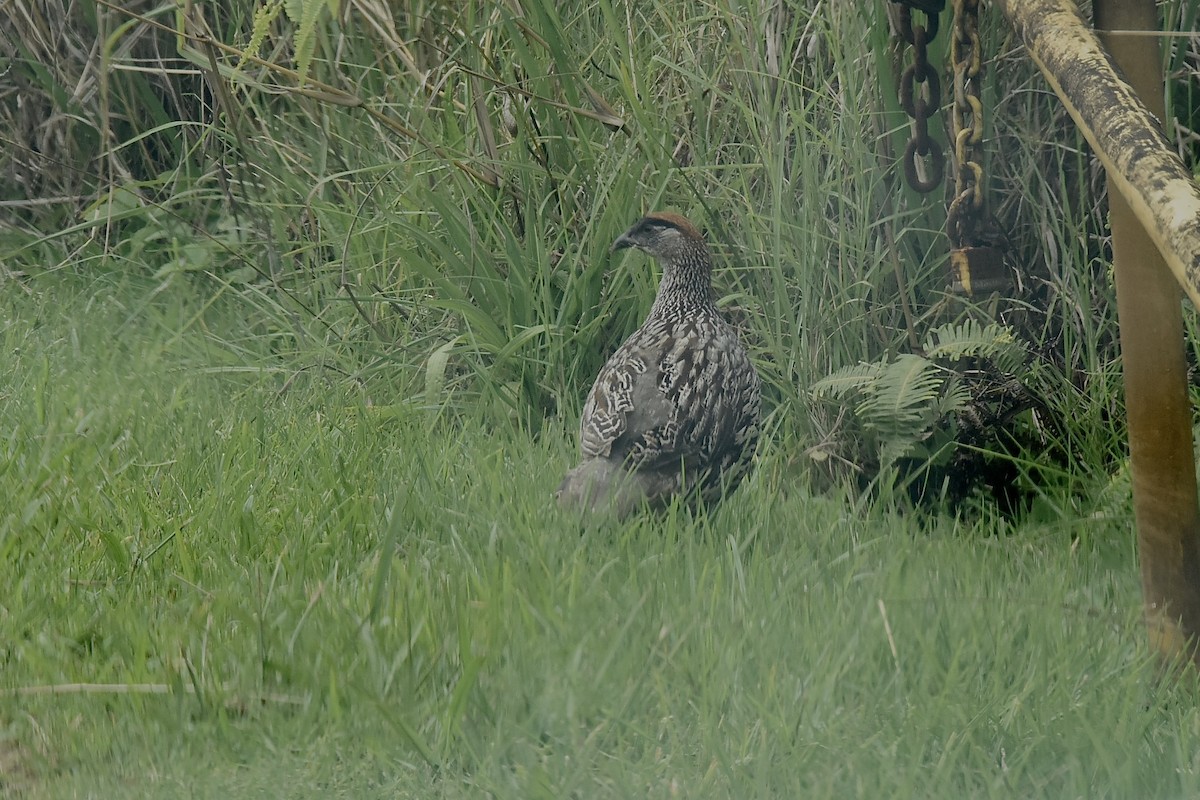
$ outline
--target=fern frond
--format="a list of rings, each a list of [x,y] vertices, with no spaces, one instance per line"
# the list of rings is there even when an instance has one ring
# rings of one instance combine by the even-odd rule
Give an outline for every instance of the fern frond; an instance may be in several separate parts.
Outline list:
[[[946,324],[932,330],[926,339],[925,350],[928,358],[955,361],[967,357],[977,357],[989,360],[999,369],[1006,372],[1016,371],[1025,360],[1026,351],[1008,327],[994,323],[985,326],[971,318],[960,324]]]
[[[900,459],[911,455],[918,441],[908,437],[892,437],[881,442],[879,450],[879,460],[881,470],[889,469]]]
[[[937,417],[945,416],[956,413],[964,409],[972,400],[971,392],[968,386],[962,381],[958,375],[953,375],[943,390],[937,405]]]
[[[285,0],[285,10],[288,16],[297,26],[294,43],[296,68],[302,84],[306,78],[315,47],[316,26],[322,12],[327,8],[336,14],[336,0]]]
[[[886,362],[881,360],[877,362],[851,365],[839,369],[823,378],[812,385],[810,390],[815,397],[840,398],[855,391],[865,391],[870,384],[875,381]]]
[[[858,415],[867,423],[887,433],[916,433],[931,417],[946,377],[942,369],[928,359],[912,354],[902,354],[879,371],[877,378],[871,385],[869,395],[859,406]]]

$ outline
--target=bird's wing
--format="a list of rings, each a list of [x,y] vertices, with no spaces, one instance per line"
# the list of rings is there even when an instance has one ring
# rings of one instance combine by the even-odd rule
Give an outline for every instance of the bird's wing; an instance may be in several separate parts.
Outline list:
[[[758,424],[757,378],[740,343],[730,347],[713,340],[710,331],[700,332],[690,325],[681,325],[662,335],[635,336],[618,350],[600,373],[590,395],[581,422],[581,448],[584,458],[601,457],[620,459],[636,470],[684,465],[707,466],[731,453],[736,461],[747,440],[747,429]]]
[[[666,335],[645,335],[645,331],[639,331],[614,352],[597,377],[584,408],[580,428],[580,447],[583,458],[616,457],[623,460],[627,454],[629,438],[641,435],[649,414],[664,419],[670,415],[672,409],[655,386],[658,380],[657,355],[666,344]]]

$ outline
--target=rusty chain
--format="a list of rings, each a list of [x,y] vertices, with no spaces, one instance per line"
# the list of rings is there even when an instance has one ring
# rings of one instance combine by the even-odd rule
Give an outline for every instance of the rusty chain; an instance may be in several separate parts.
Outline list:
[[[995,232],[987,217],[982,149],[984,113],[981,97],[983,66],[979,29],[979,0],[951,0],[954,13],[950,47],[953,67],[952,139],[955,185],[947,213],[947,233],[951,246],[949,262],[951,292],[974,297],[1007,289],[1011,282],[1002,250],[993,245]],[[929,136],[929,118],[941,107],[940,74],[928,63],[927,46],[938,32],[940,12],[944,9],[945,0],[891,0],[899,7],[895,26],[900,36],[913,47],[913,60],[900,77],[900,103],[912,121],[912,132],[902,160],[907,183],[917,192],[928,193],[941,186],[945,168],[945,154],[940,144]],[[922,11],[927,25],[913,25],[912,12]]]
[[[900,3],[898,28],[901,36],[913,49],[913,61],[901,74],[899,94],[901,107],[912,120],[912,132],[903,157],[903,167],[907,182],[915,191],[927,193],[940,186],[944,174],[945,156],[942,145],[929,135],[928,121],[941,105],[941,89],[938,71],[929,64],[926,45],[936,36],[939,26],[939,12],[943,4],[942,0],[893,0]],[[926,25],[913,25],[912,12],[914,7],[923,12]],[[925,169],[920,168],[923,161]]]
[[[978,298],[991,293],[1008,291],[1012,282],[1004,251],[997,243],[1002,239],[987,212],[982,150],[984,111],[980,96],[983,73],[983,61],[979,30],[979,0],[953,0],[954,28],[951,38],[951,54],[954,88],[952,123],[955,169],[955,191],[947,212],[947,233],[951,246],[949,263],[952,292]]]
[[[979,147],[983,137],[984,113],[980,95],[983,67],[978,23],[979,13],[979,0],[952,0],[954,8],[954,29],[951,38],[951,58],[953,65],[954,97],[952,116],[955,168],[955,192],[948,211],[948,235],[954,248],[974,246],[978,227],[985,214],[984,171]]]

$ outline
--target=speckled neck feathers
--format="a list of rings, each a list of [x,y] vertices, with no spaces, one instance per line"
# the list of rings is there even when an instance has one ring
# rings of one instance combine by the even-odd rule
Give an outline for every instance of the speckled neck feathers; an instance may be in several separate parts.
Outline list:
[[[708,248],[701,239],[683,239],[677,247],[658,256],[663,272],[661,282],[650,315],[669,313],[675,308],[710,307],[716,312],[711,283],[712,266]]]

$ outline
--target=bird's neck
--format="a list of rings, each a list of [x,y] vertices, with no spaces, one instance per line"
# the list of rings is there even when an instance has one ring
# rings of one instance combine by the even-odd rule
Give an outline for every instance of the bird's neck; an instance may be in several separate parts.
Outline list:
[[[651,314],[682,308],[703,309],[715,306],[712,294],[711,279],[711,263],[706,252],[690,252],[663,264],[663,274]]]

